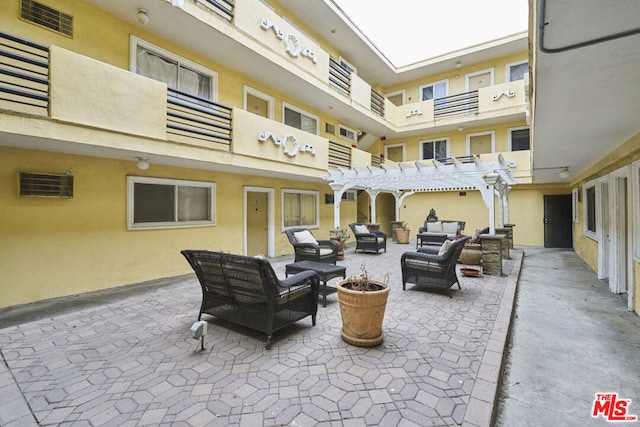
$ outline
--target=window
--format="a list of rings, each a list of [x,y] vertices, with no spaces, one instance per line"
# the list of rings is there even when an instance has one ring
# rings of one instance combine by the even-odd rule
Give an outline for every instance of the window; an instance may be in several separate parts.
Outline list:
[[[339,125],[339,135],[343,138],[355,143],[357,142],[356,133],[356,131],[346,127]]]
[[[420,86],[420,100],[422,101],[432,99],[436,99],[443,98],[448,96],[448,81],[442,81],[427,85]]]
[[[509,129],[509,141],[510,151],[517,151],[530,150],[530,145],[529,128],[520,128],[516,129]]]
[[[449,147],[448,140],[444,139],[440,139],[442,140],[423,141],[420,146],[421,152],[421,159],[433,159],[440,160],[449,157],[448,153]]]
[[[138,74],[166,83],[168,87],[215,103],[216,83],[216,73],[153,45],[138,38],[132,37],[132,56],[131,60],[132,70]],[[201,102],[206,106],[208,102]]]
[[[529,72],[528,67],[528,61],[519,62],[515,63],[507,64],[507,81],[510,82],[524,79],[526,74]]]
[[[318,134],[318,117],[312,115],[304,111],[287,104],[284,104],[284,111],[283,115],[285,124],[313,134]]]
[[[207,182],[174,180],[144,177],[128,177],[127,189],[128,199],[128,229],[170,228],[200,226],[215,225],[215,183]]]
[[[343,193],[341,200],[344,202],[355,202],[357,199],[357,191],[355,190],[348,190]]]
[[[304,226],[305,227],[315,228],[319,227],[319,193],[314,191],[294,190],[283,190],[283,228]]]
[[[585,226],[584,233],[585,235],[595,239],[596,237],[596,187],[595,182],[586,183],[583,189],[584,210]]]

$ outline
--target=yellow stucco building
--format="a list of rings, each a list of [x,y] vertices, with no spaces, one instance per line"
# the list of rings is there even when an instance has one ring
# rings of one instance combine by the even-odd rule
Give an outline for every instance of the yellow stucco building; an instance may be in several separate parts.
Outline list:
[[[391,65],[330,0],[314,2],[239,0],[232,2],[148,0],[136,4],[106,0],[7,0],[0,4],[5,79],[0,86],[0,248],[0,308],[186,274],[191,271],[178,252],[186,248],[204,248],[242,254],[277,256],[293,253],[283,230],[295,226],[308,226],[316,236],[327,238],[336,218],[331,197],[335,194],[324,178],[328,170],[340,168],[416,167],[415,161],[428,165],[447,159],[505,161],[517,182],[509,191],[508,222],[516,224],[515,245],[568,245],[596,270],[604,268],[600,244],[603,178],[612,187],[624,185],[627,211],[639,204],[640,139],[637,134],[570,178],[536,183],[534,170],[553,165],[534,164],[536,141],[534,133],[536,94],[534,63],[540,58],[529,46],[535,31],[524,32],[403,67]],[[417,231],[433,207],[441,218],[465,220],[467,233],[489,225],[488,209],[478,191],[439,190],[407,196],[398,207],[392,194],[380,193],[373,204],[368,193],[353,189],[339,206],[339,225],[345,229],[350,222],[376,222],[390,234],[392,221],[400,219]],[[630,293],[630,308],[637,310],[640,243],[632,231],[640,218],[626,215],[608,223],[624,225],[624,245],[631,249],[609,269],[620,282],[613,291]],[[547,231],[545,205],[559,201],[570,210],[558,216],[569,223]],[[502,222],[504,211],[497,210],[494,221]],[[561,228],[569,237],[554,240]],[[336,24],[332,29],[323,24],[328,17]]]

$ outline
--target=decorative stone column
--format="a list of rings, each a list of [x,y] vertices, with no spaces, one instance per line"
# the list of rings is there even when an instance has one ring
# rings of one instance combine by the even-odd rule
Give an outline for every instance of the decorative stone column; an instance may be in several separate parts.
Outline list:
[[[496,228],[496,234],[505,236],[505,239],[502,240],[501,245],[502,255],[503,259],[510,259],[510,243],[511,239],[510,236],[512,229],[505,227],[500,228]]]
[[[506,235],[482,234],[478,237],[482,240],[482,256],[483,274],[502,276],[502,241],[506,239]]]
[[[513,232],[514,232],[513,228],[515,227],[515,224],[504,224],[505,229],[506,228],[509,228],[511,231],[508,236],[509,238],[509,242],[510,248],[514,249],[514,237]]]

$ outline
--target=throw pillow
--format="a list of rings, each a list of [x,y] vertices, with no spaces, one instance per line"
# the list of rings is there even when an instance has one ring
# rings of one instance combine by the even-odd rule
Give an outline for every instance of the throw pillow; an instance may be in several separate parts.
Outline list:
[[[426,231],[430,233],[441,233],[443,232],[442,227],[442,222],[440,221],[437,221],[433,222],[427,222],[427,229]]]
[[[442,223],[442,232],[450,236],[455,236],[457,235],[458,227],[458,222],[444,222],[446,223]]]
[[[354,226],[355,232],[357,234],[365,234],[369,233],[369,232],[368,228],[364,225],[359,224]]]
[[[294,237],[298,243],[312,243],[317,245],[318,243],[317,241],[311,233],[310,231],[306,230],[298,232],[294,232]]]
[[[448,240],[445,240],[443,244],[442,244],[438,253],[438,255],[444,255],[449,249],[453,243],[452,241],[447,239]]]

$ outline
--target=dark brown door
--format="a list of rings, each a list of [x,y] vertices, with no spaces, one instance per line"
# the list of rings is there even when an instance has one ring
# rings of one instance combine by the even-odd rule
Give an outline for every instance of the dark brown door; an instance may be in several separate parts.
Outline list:
[[[572,248],[573,233],[572,210],[572,200],[571,195],[544,195],[544,246],[550,248]]]

